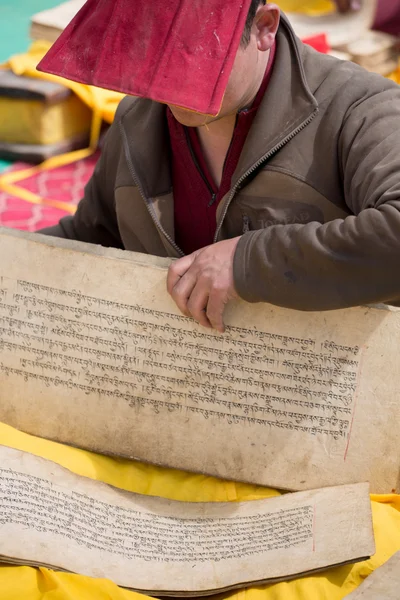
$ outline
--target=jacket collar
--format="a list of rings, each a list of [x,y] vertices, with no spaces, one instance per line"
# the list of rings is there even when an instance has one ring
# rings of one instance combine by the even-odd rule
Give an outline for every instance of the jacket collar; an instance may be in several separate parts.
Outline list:
[[[296,36],[286,17],[282,15],[277,38],[277,47],[272,76],[263,99],[259,107],[243,148],[240,159],[232,179],[233,186],[264,157],[276,149],[304,123],[314,114],[318,107],[317,101],[309,88],[305,75],[301,53],[304,46]]]

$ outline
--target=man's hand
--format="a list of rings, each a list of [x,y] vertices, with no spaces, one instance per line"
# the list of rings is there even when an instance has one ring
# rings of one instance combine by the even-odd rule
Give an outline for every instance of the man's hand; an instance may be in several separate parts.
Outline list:
[[[229,300],[239,297],[234,287],[233,274],[233,258],[239,238],[228,239],[206,247],[178,260],[168,269],[167,286],[168,291],[184,315],[192,317],[203,326],[209,328],[214,328],[222,333],[225,329],[223,321],[223,314],[225,306]]]
[[[362,0],[335,0],[335,2],[339,11],[344,13],[349,11],[352,10],[358,10],[361,8],[361,4]]]

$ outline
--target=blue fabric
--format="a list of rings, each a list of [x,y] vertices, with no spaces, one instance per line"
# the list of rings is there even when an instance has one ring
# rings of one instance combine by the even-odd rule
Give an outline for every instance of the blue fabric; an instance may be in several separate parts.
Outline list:
[[[59,4],[61,0],[19,0],[15,1],[5,0],[0,0],[0,62],[4,62],[13,54],[26,51],[30,42],[29,35],[30,19],[33,14],[53,7]]]

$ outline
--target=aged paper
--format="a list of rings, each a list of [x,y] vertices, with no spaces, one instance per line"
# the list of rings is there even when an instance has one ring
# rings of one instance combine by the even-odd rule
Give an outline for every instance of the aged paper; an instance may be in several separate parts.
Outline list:
[[[0,559],[17,564],[45,565],[96,577],[107,577],[122,586],[149,593],[200,595],[260,582],[290,578],[334,565],[365,559],[374,553],[371,510],[368,484],[360,484],[293,494],[265,500],[240,503],[185,503],[129,493],[73,474],[58,465],[23,452],[0,446]]]
[[[399,600],[400,596],[400,552],[398,552],[387,562],[381,567],[372,573],[356,591],[347,596],[347,600]]]
[[[206,330],[181,315],[166,291],[166,260],[4,230],[0,235],[0,420],[29,433],[89,449],[237,480],[296,490],[370,480],[374,493],[396,490],[400,460],[400,405],[398,397],[400,310],[386,308],[361,308],[321,313],[306,313],[277,308],[266,304],[252,305],[242,302],[232,304],[226,313],[227,332],[223,335]]]

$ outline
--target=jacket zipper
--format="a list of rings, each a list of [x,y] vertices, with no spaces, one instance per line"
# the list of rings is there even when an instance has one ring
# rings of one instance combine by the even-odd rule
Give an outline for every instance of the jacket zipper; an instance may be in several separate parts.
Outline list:
[[[318,112],[318,107],[307,119],[269,151],[254,164],[245,174],[241,176],[232,189],[229,196],[224,205],[214,237],[213,243],[216,243],[224,220],[226,216],[229,206],[236,192],[244,180],[256,170],[259,166],[270,158],[290,141],[310,123],[314,119]]]
[[[213,205],[217,197],[217,193],[214,191],[205,175],[204,174],[202,169],[201,169],[196,156],[191,145],[189,135],[187,130],[185,127],[185,135],[188,147],[193,161],[199,173],[211,195],[211,199],[207,205],[208,208]]]
[[[310,123],[318,113],[318,107],[307,119],[256,162],[236,183],[231,192],[224,206],[214,237],[213,243],[216,243],[224,220],[231,202],[237,190],[243,181],[261,165],[290,141]],[[123,127],[122,121],[120,121],[119,126],[122,135],[125,154],[130,173],[145,203],[151,217],[157,229],[168,241],[181,257],[185,256],[184,252],[180,249],[173,239],[167,233],[159,221],[152,205],[144,192],[133,166],[126,133]],[[207,182],[202,173],[202,176],[210,190],[214,193]]]
[[[188,133],[187,128],[185,128],[185,135],[192,159],[196,167],[208,189],[211,195],[211,199],[207,205],[208,208],[212,206],[216,200],[218,195],[218,191],[214,192],[213,188],[210,186],[209,182],[199,164],[196,156],[193,150]],[[224,173],[226,162],[230,152],[232,146],[234,135],[234,133],[229,145],[227,153],[225,157],[222,173]],[[238,120],[238,115],[236,115],[235,128]]]
[[[129,146],[127,138],[126,133],[123,127],[122,121],[120,121],[119,126],[122,135],[125,154],[128,165],[129,170],[132,177],[144,201],[152,219],[157,229],[168,241],[181,257],[185,256],[184,252],[181,250],[175,242],[168,234],[164,229],[158,219],[153,207],[146,196],[134,169],[129,149]]]

